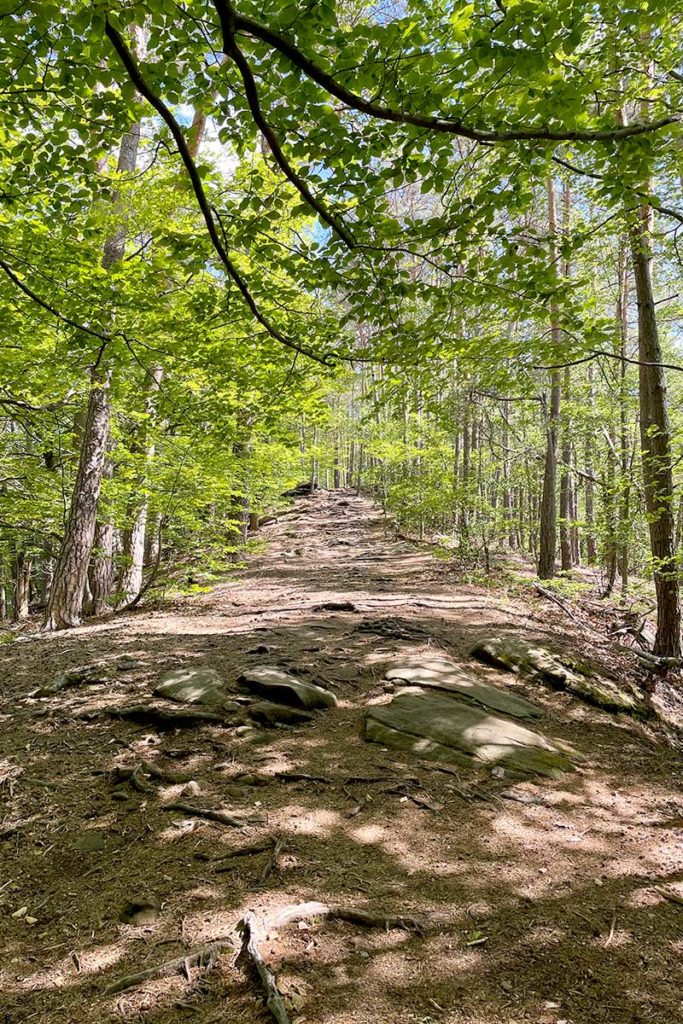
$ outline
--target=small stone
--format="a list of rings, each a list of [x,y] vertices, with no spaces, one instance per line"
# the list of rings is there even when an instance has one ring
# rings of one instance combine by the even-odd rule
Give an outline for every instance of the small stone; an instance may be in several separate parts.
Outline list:
[[[16,911],[11,914],[12,918],[17,920],[21,919],[26,916],[28,910],[28,906],[23,906]]]
[[[38,919],[32,916],[28,915],[26,915],[24,919],[25,923],[32,926],[33,925],[37,924]]]
[[[182,797],[183,796],[195,797],[201,794],[201,787],[195,780],[191,780],[184,786],[181,792]]]
[[[111,793],[111,799],[117,801],[121,802],[125,802],[129,799],[129,795],[126,790],[119,789],[115,790]]]

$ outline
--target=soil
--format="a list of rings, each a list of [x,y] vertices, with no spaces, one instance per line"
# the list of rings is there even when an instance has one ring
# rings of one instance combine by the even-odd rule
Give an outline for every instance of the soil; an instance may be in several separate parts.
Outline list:
[[[380,512],[364,498],[338,491],[298,500],[293,513],[262,529],[268,549],[210,592],[156,611],[138,611],[50,637],[32,629],[5,649],[0,713],[0,854],[1,1019],[4,1023],[125,1021],[263,1024],[271,1019],[257,975],[240,952],[239,922],[250,909],[262,914],[312,900],[389,915],[438,913],[425,932],[363,927],[347,920],[306,918],[270,932],[260,951],[276,975],[293,1023],[356,1024],[670,1024],[683,1018],[680,964],[683,951],[683,770],[668,728],[591,708],[571,696],[484,666],[468,656],[474,643],[497,633],[538,640],[559,654],[591,659],[624,676],[634,664],[610,639],[573,621],[541,596],[520,600],[459,581],[452,565],[388,533]],[[449,656],[478,678],[530,699],[545,710],[540,724],[547,737],[573,745],[583,758],[575,772],[556,780],[515,781],[488,766],[452,769],[362,741],[363,709],[392,698],[384,673],[398,655],[428,652]],[[187,665],[212,668],[231,685],[246,668],[270,664],[333,690],[339,704],[297,727],[254,731],[209,721],[193,726],[140,724],[106,715],[101,709],[146,703],[182,710],[150,694],[164,672]],[[105,661],[110,677],[37,698],[27,696],[69,668]],[[104,991],[123,976],[187,956],[187,965],[108,996]],[[171,803],[227,812],[233,826],[163,807]],[[192,954],[215,939],[223,949],[198,965]],[[267,847],[272,840],[278,846],[231,859],[216,859],[242,847]]]

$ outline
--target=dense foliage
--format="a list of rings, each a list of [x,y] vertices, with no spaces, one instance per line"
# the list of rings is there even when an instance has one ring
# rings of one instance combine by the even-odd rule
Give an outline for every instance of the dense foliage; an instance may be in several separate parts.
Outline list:
[[[0,137],[0,369],[3,613],[19,618],[42,608],[52,629],[77,624],[84,612],[127,606],[160,583],[188,584],[221,570],[283,490],[302,479],[372,488],[402,529],[440,542],[490,569],[492,552],[510,548],[545,576],[593,565],[603,592],[628,591],[630,578],[654,579],[659,611],[658,654],[680,654],[679,568],[680,500],[679,254],[681,149],[681,0],[552,4],[536,0],[361,5],[352,0],[292,4],[210,1],[20,3],[0,12]]]

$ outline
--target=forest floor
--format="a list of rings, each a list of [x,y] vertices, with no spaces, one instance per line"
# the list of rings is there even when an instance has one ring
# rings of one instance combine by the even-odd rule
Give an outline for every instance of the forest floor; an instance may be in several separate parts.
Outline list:
[[[559,652],[592,656],[624,670],[632,663],[541,596],[524,602],[457,581],[452,565],[388,534],[378,509],[347,491],[298,500],[294,511],[262,530],[268,549],[210,592],[50,637],[33,630],[5,648],[0,712],[1,866],[0,888],[0,1020],[7,1024],[141,1020],[149,1024],[263,1024],[272,1019],[235,927],[249,909],[262,913],[313,900],[381,915],[439,914],[422,932],[372,928],[303,911],[261,943],[261,952],[277,977],[292,1022],[314,1024],[670,1024],[683,1019],[680,966],[683,949],[683,803],[681,762],[657,724],[597,710],[568,695],[481,665],[468,656],[474,642],[498,632],[540,641]],[[362,740],[361,723],[367,706],[391,700],[384,669],[406,652],[446,654],[477,677],[540,704],[544,735],[571,743],[584,757],[576,771],[556,779],[516,781],[485,765],[451,769]],[[162,672],[187,665],[211,667],[230,684],[248,667],[272,664],[334,690],[339,704],[296,728],[260,731],[210,724],[168,730],[118,719],[102,710],[148,702]],[[27,695],[65,670],[100,660],[109,664],[109,679],[39,698]],[[237,828],[166,807],[178,799],[197,808],[226,808],[261,819]],[[115,994],[104,991],[122,977],[176,959],[178,965]],[[221,951],[199,967],[191,955],[215,940]],[[147,923],[121,923],[127,902],[141,909]],[[230,859],[215,859],[238,848],[261,845],[265,850]],[[126,781],[126,769],[144,767]]]

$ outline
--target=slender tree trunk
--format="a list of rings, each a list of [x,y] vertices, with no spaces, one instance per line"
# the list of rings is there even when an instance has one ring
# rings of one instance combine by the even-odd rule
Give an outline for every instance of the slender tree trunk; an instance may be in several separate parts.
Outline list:
[[[132,524],[124,540],[124,565],[118,590],[118,608],[125,607],[138,596],[142,587],[145,556],[147,523],[149,511],[149,497],[147,491],[147,478],[155,453],[155,445],[153,441],[147,447],[143,474],[139,482],[143,496],[140,500],[134,515]],[[163,369],[157,366],[150,370],[148,381],[148,394],[145,404],[146,424],[153,419],[156,408],[156,400],[163,376]],[[143,452],[147,443],[144,435],[138,438],[136,447]]]
[[[681,619],[678,566],[674,544],[675,534],[674,492],[671,458],[671,438],[665,381],[656,315],[652,279],[651,237],[653,216],[651,207],[643,205],[631,227],[631,245],[635,287],[638,304],[639,399],[643,478],[657,601],[657,629],[653,653],[667,657],[681,657]]]
[[[562,571],[570,571],[573,566],[573,556],[571,530],[572,512],[572,487],[571,468],[572,450],[570,437],[571,425],[568,414],[566,412],[563,425],[562,462],[560,478],[560,546]],[[565,405],[569,397],[570,381],[570,371],[567,366],[564,373],[564,393],[563,397]]]
[[[620,357],[619,404],[619,436],[620,488],[618,542],[618,562],[621,579],[622,598],[626,598],[628,590],[629,562],[630,516],[631,468],[628,420],[628,408],[629,402],[627,378],[628,316],[628,299],[629,293],[626,243],[625,239],[620,249],[619,262],[619,292],[617,310],[618,334],[618,353]]]
[[[22,549],[17,549],[12,564],[13,588],[13,621],[18,622],[29,617],[30,585],[32,564],[32,558]]]
[[[560,411],[561,387],[559,370],[552,370],[551,375],[550,406],[547,414],[546,437],[546,451],[540,517],[538,574],[541,579],[550,579],[555,575],[556,535],[556,491],[558,430]],[[557,224],[554,180],[550,177],[547,184],[549,239],[550,238],[549,251],[551,262],[555,263],[557,256],[556,233]],[[558,355],[561,351],[561,331],[556,301],[551,301],[550,308],[552,350]]]
[[[77,474],[64,536],[55,569],[55,573],[44,625],[49,631],[77,626],[81,619],[89,562],[94,542],[98,502],[106,456],[110,416],[109,393],[111,374],[103,364],[104,356],[100,353],[99,360],[92,372],[91,386],[85,428],[80,450]],[[135,123],[121,141],[117,169],[119,173],[131,173],[135,170],[140,134],[140,124]],[[108,270],[122,258],[125,248],[127,224],[123,214],[119,226],[105,242],[101,266]]]

